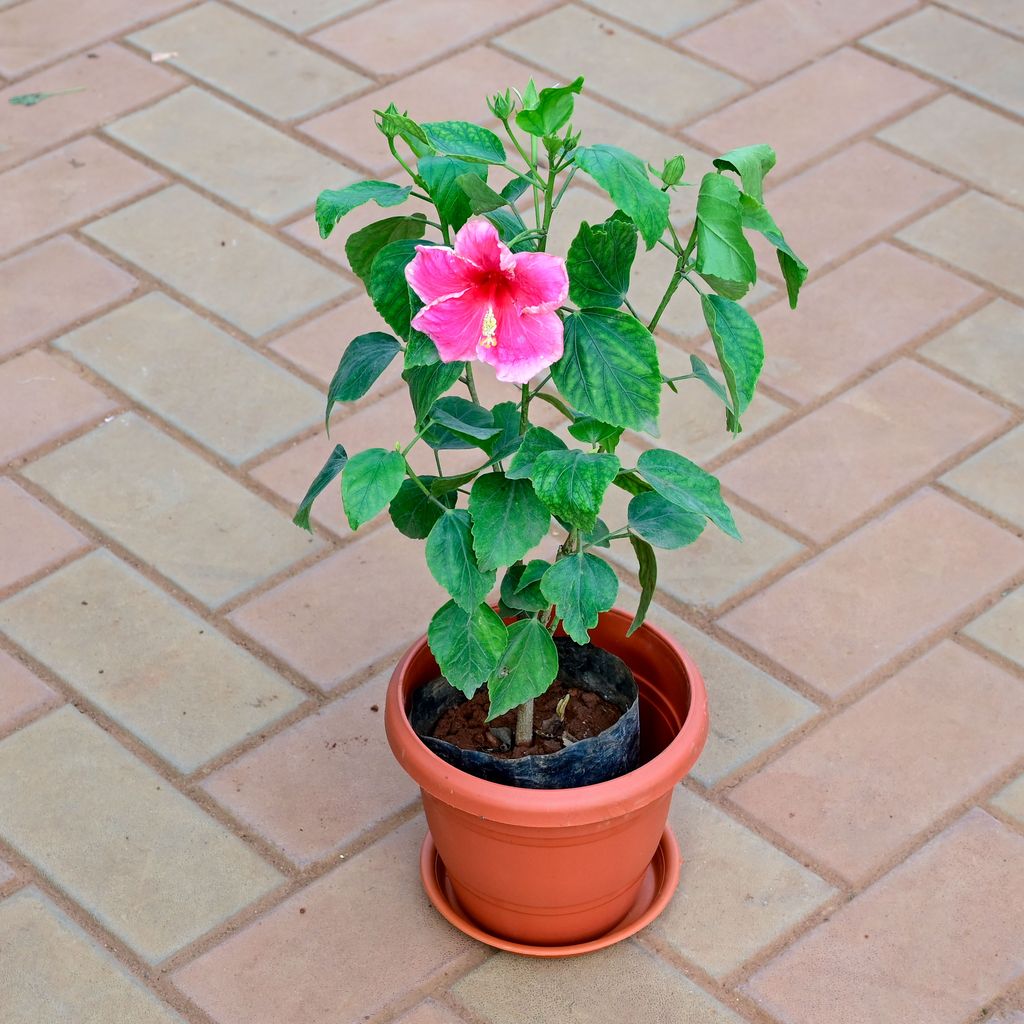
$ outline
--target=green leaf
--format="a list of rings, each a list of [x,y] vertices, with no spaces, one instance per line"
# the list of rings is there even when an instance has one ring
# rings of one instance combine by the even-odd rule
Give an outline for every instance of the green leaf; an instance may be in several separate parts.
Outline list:
[[[403,203],[412,191],[412,186],[400,186],[391,182],[370,180],[353,184],[337,190],[324,190],[318,195],[315,206],[315,216],[321,238],[327,239],[338,221],[352,210],[372,200],[382,207],[392,207]]]
[[[457,184],[463,191],[468,199],[471,211],[475,214],[484,214],[508,205],[508,201],[505,197],[491,189],[479,175],[474,167],[474,172],[459,175],[456,180]]]
[[[404,239],[422,239],[425,229],[425,217],[421,212],[408,217],[391,217],[371,224],[351,234],[345,244],[345,250],[348,261],[354,273],[363,280],[364,284],[369,286],[373,261],[380,250],[390,243]]]
[[[768,144],[758,144],[734,149],[713,160],[713,164],[717,169],[732,171],[740,177],[744,192],[755,199],[759,203],[763,201],[763,179],[776,164],[776,154]]]
[[[446,156],[428,156],[420,159],[418,166],[419,173],[425,182],[428,193],[443,221],[457,230],[468,220],[471,212],[469,198],[459,183],[459,178],[468,175],[475,175],[482,178],[486,176],[487,167]]]
[[[484,449],[494,462],[514,455],[518,450],[522,441],[519,431],[520,423],[520,410],[515,402],[508,401],[496,404],[491,411],[495,426],[499,428],[499,433],[485,442]]]
[[[547,630],[538,619],[530,617],[513,623],[508,627],[508,646],[488,681],[490,704],[487,719],[491,720],[544,693],[554,680],[558,670],[558,656],[555,644]]]
[[[482,571],[478,566],[472,543],[470,514],[466,511],[457,509],[443,513],[431,530],[426,543],[426,558],[429,569],[437,581],[465,611],[470,611],[481,603],[495,584],[496,574],[494,570]]]
[[[410,369],[422,366],[431,366],[440,362],[440,358],[435,343],[426,335],[410,327],[410,332],[405,354],[404,365],[406,369]],[[414,307],[421,303],[417,296],[411,292],[410,301]]]
[[[449,683],[470,698],[495,670],[508,644],[508,631],[502,619],[487,605],[482,604],[470,610],[464,609],[453,601],[448,601],[434,616],[428,628],[428,643],[443,676]]]
[[[402,338],[408,337],[410,331],[411,309],[410,294],[405,275],[405,269],[415,256],[416,245],[429,244],[409,237],[392,242],[384,246],[375,256],[372,265],[367,290],[375,308],[389,326]]]
[[[506,154],[500,139],[490,130],[469,122],[459,121],[427,122],[421,126],[429,142],[438,153],[477,162],[501,164],[506,163]]]
[[[17,95],[9,98],[9,104],[21,106],[30,107],[50,98],[85,91],[85,86],[51,92],[34,92]]]
[[[616,308],[621,306],[628,292],[631,267],[636,254],[637,244],[636,227],[628,220],[613,218],[595,226],[582,222],[576,236],[569,248],[566,261],[570,284],[568,297],[580,307],[601,307]]]
[[[657,577],[657,561],[655,552],[647,542],[630,533],[629,539],[638,561],[638,575],[641,585],[641,595],[636,612],[626,635],[630,636],[642,625],[656,591]]]
[[[567,634],[579,645],[589,643],[589,630],[597,626],[600,613],[613,607],[618,591],[618,578],[606,561],[592,554],[580,552],[560,559],[546,572],[541,581],[541,589],[545,598],[556,607],[556,612]]]
[[[543,559],[534,559],[523,566],[523,571],[516,586],[516,592],[518,593],[523,591],[534,584],[539,582],[551,564]]]
[[[567,446],[557,435],[542,427],[529,427],[520,446],[509,467],[506,475],[510,479],[524,479],[532,476],[537,458],[540,454],[550,451],[568,451]]]
[[[808,268],[789,246],[774,220],[765,207],[749,196],[743,195],[741,199],[741,211],[743,227],[758,231],[776,248],[778,260],[786,283],[790,308],[796,308],[800,290],[808,275]]]
[[[387,506],[397,493],[405,476],[405,460],[399,452],[377,448],[364,451],[351,458],[346,466],[342,479],[342,495],[345,512],[352,530],[357,530],[359,526],[372,519]]]
[[[325,422],[328,426],[334,403],[355,400],[366,394],[402,348],[397,340],[384,332],[371,332],[354,338],[346,348],[328,388]]]
[[[436,502],[431,500],[413,479],[405,479],[389,506],[389,513],[393,523],[402,534],[413,539],[425,539],[443,511]],[[437,496],[438,500],[449,507],[454,507],[457,496],[453,493],[446,493]],[[418,478],[429,489],[438,477],[424,475]]]
[[[584,81],[584,77],[579,77],[567,86],[548,87],[540,91],[536,105],[530,109],[524,109],[516,115],[516,125],[531,136],[541,137],[553,135],[568,122],[572,115],[574,107],[574,95],[581,92]]]
[[[668,228],[670,199],[667,194],[655,186],[650,180],[646,166],[638,157],[618,147],[607,145],[597,145],[589,147],[579,147],[573,152],[574,163],[593,178],[602,189],[608,193],[618,208],[630,216],[637,226],[645,241],[647,249],[651,249]]]
[[[509,566],[503,578],[500,591],[502,603],[514,612],[525,612],[532,613],[547,610],[550,604],[543,596],[540,590],[539,581],[534,580],[528,585],[520,586],[527,567],[518,563]]]
[[[579,410],[613,426],[643,430],[657,437],[661,379],[655,341],[644,325],[629,314],[610,309],[587,309],[569,314],[564,320],[564,350],[562,358],[552,367],[553,379],[560,392]]]
[[[730,406],[730,398],[724,386],[715,377],[706,363],[697,356],[690,354],[691,369],[695,377],[702,382],[728,407]]]
[[[727,426],[735,433],[741,432],[740,418],[752,399],[764,360],[764,347],[760,332],[753,318],[739,304],[716,295],[701,295],[703,312],[725,377],[731,408],[727,414]]]
[[[716,280],[748,286],[756,282],[756,264],[753,251],[743,233],[740,206],[740,190],[731,180],[709,171],[702,180],[696,207],[696,229],[697,237],[696,270],[715,287]]]
[[[393,102],[383,111],[377,110],[373,112],[381,119],[375,122],[377,128],[388,138],[402,137],[419,156],[429,148],[429,143],[422,127],[405,113],[400,113]]]
[[[515,203],[526,191],[530,186],[530,182],[528,178],[524,176],[520,176],[510,180],[500,191],[502,196],[510,203]]]
[[[550,513],[534,492],[533,486],[529,480],[513,480],[500,473],[489,473],[477,478],[470,493],[469,510],[473,519],[473,543],[479,566],[484,570],[509,565],[519,560],[546,536],[550,523]]]
[[[645,451],[638,460],[637,471],[654,490],[669,501],[683,509],[704,515],[730,536],[741,539],[730,510],[721,497],[719,480],[676,452],[660,449]]]
[[[460,396],[447,396],[436,401],[427,418],[439,426],[429,428],[423,436],[424,441],[436,450],[484,447],[480,442],[495,437],[502,429],[494,425],[493,416],[490,411]]]
[[[651,544],[666,549],[678,549],[696,541],[702,532],[706,522],[705,515],[683,509],[652,490],[633,496],[628,505],[628,524],[631,531]]]
[[[513,252],[530,251],[537,251],[537,241],[533,238],[526,238],[512,244],[512,240],[528,229],[517,208],[505,207],[490,212],[484,215],[496,228],[502,241],[509,245]]]
[[[417,429],[422,425],[431,408],[439,397],[443,395],[454,385],[465,370],[466,364],[462,362],[443,363],[439,362],[433,365],[416,367],[404,371],[403,376],[407,383],[416,419]]]
[[[310,522],[310,511],[315,500],[328,484],[336,478],[342,471],[348,459],[345,449],[339,443],[334,449],[323,467],[310,485],[295,513],[292,520],[294,524],[312,533],[312,528]]]
[[[532,478],[536,494],[551,512],[574,527],[587,531],[592,530],[595,526],[605,492],[619,471],[620,461],[616,456],[609,454],[590,454],[575,450],[565,451],[546,451],[538,455],[533,467]]]
[[[612,426],[592,417],[581,416],[568,427],[569,434],[577,440],[603,446],[608,451],[613,453],[623,433],[623,428]]]
[[[581,533],[580,538],[583,545],[594,547],[599,547],[607,549],[611,546],[608,536],[611,532],[604,521],[599,517],[592,531]]]

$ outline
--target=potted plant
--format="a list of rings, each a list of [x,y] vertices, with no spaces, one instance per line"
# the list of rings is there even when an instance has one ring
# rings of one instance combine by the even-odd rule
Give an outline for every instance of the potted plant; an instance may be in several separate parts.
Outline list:
[[[615,145],[583,143],[570,124],[580,77],[569,85],[496,95],[487,102],[513,149],[486,127],[462,121],[419,123],[390,105],[375,121],[410,183],[367,181],[319,194],[315,214],[324,239],[350,210],[369,202],[395,209],[412,196],[431,204],[432,212],[385,216],[347,238],[347,259],[392,333],[368,332],[349,343],[328,390],[327,408],[363,397],[393,359],[401,359],[415,418],[415,433],[351,455],[338,443],[296,512],[295,523],[306,528],[315,496],[340,475],[345,514],[354,530],[388,509],[395,528],[424,542],[429,569],[450,597],[394,671],[387,699],[386,730],[395,755],[421,788],[429,829],[421,865],[425,887],[437,907],[458,927],[494,945],[540,955],[563,955],[605,946],[643,927],[667,903],[678,880],[679,853],[665,825],[672,791],[696,761],[707,734],[706,695],[698,668],[670,637],[644,620],[656,587],[656,550],[693,543],[708,523],[739,538],[716,478],[670,448],[647,448],[632,465],[615,453],[625,430],[657,435],[661,401],[685,401],[685,387],[708,386],[722,402],[725,429],[738,434],[763,362],[762,336],[739,302],[757,280],[754,254],[745,232],[759,232],[774,246],[792,307],[807,274],[763,204],[762,182],[776,160],[768,145],[752,145],[720,155],[695,190],[695,221],[686,238],[669,221],[670,192],[687,186],[682,155],[656,169]],[[689,373],[674,378],[662,373],[654,331],[683,282],[696,292],[717,354],[721,376],[695,355]],[[577,174],[608,195],[616,210],[600,224],[580,223],[567,253],[551,253],[546,243],[566,187]],[[675,260],[663,297],[648,319],[629,302],[630,274],[639,246],[667,248]],[[621,540],[633,545],[642,595],[635,616],[615,608],[619,579],[600,552]],[[475,387],[477,370],[508,384],[509,400],[484,408]],[[627,522],[606,525],[600,513],[610,487],[630,494]],[[432,449],[437,473],[417,473],[408,458],[417,444]],[[549,430],[530,419],[540,402],[564,416],[564,429]],[[451,451],[478,453],[470,471],[445,469]]]

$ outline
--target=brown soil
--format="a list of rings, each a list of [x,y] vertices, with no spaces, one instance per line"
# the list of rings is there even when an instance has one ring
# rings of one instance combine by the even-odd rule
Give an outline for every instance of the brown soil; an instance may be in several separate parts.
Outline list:
[[[488,701],[486,688],[482,687],[473,698],[446,711],[437,722],[432,735],[463,749],[487,752],[500,759],[511,759],[560,751],[572,742],[596,736],[616,723],[623,713],[619,707],[596,694],[556,680],[547,692],[534,701],[534,742],[512,746],[517,713],[513,710],[487,723]],[[567,693],[570,698],[566,707],[563,721],[557,717],[556,705]]]

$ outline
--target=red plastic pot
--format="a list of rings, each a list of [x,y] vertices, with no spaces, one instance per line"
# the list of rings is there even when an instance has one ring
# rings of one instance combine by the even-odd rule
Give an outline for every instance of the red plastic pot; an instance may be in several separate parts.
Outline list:
[[[692,659],[669,635],[646,623],[630,639],[625,635],[633,616],[616,608],[603,614],[591,641],[625,660],[639,684],[641,723],[641,765],[627,775],[595,785],[559,790],[527,790],[488,782],[462,772],[435,755],[420,741],[409,723],[405,709],[414,690],[439,674],[424,636],[411,647],[395,669],[387,694],[385,721],[389,744],[401,765],[420,787],[430,831],[458,904],[485,932],[516,942],[539,947],[574,946],[612,931],[632,907],[664,832],[673,789],[689,771],[703,749],[709,727],[704,681]]]

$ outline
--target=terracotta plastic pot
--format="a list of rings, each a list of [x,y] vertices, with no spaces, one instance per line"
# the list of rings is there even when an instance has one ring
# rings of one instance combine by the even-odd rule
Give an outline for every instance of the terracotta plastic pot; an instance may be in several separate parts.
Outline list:
[[[629,639],[625,638],[632,616],[618,608],[603,614],[591,640],[624,660],[635,674],[640,693],[641,764],[627,775],[594,785],[562,790],[527,790],[482,780],[453,767],[430,751],[413,730],[405,713],[411,693],[439,673],[424,636],[411,647],[395,669],[388,690],[385,721],[389,743],[400,764],[420,786],[429,828],[452,890],[464,913],[490,934],[534,946],[562,946],[586,942],[613,930],[631,908],[661,841],[674,788],[695,763],[705,743],[708,727],[706,690],[698,668],[684,650],[663,631],[646,623]]]

